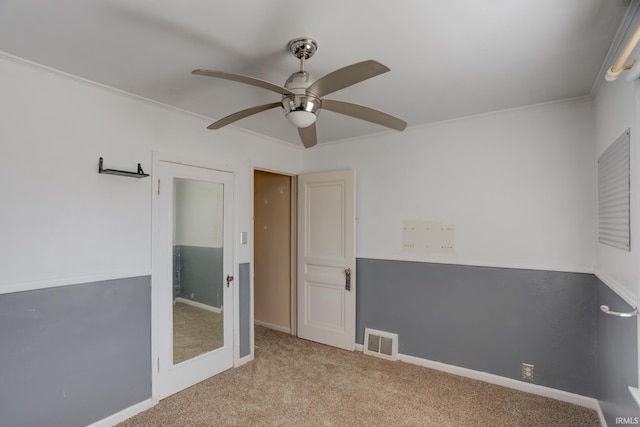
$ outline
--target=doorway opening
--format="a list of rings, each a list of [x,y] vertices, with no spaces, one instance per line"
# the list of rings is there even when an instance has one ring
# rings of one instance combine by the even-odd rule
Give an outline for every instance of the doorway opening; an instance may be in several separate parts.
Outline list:
[[[295,185],[296,177],[257,169],[254,172],[254,324],[294,335],[297,333],[296,324],[295,257]]]

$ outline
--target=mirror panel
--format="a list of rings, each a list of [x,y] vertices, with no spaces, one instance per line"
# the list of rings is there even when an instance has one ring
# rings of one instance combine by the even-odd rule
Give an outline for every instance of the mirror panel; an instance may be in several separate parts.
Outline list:
[[[223,197],[224,185],[220,183],[180,178],[174,178],[173,219],[173,365],[177,364],[224,346],[223,309],[223,212]]]

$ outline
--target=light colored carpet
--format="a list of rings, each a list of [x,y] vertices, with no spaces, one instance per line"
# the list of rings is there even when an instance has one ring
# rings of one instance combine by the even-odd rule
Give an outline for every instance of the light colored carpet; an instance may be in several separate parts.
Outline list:
[[[173,355],[174,365],[204,353],[217,349],[223,345],[223,317],[222,313],[217,313],[180,302],[176,302],[173,307]]]
[[[562,402],[442,372],[400,362],[392,362],[355,352],[350,352],[313,343],[278,332],[256,326],[256,345],[255,360],[236,369],[229,370],[161,401],[157,406],[124,422],[120,426],[323,426],[548,426],[579,427],[600,426],[595,411]]]

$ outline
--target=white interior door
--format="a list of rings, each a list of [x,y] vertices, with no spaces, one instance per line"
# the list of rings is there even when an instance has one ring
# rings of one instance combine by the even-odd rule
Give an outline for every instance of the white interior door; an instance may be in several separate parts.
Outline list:
[[[321,343],[350,350],[355,349],[355,294],[356,290],[355,271],[355,176],[353,170],[321,173],[307,174],[298,176],[298,336],[307,339]]]
[[[160,161],[158,165],[159,184],[156,258],[158,279],[158,375],[154,395],[160,399],[177,392],[233,366],[233,281],[227,282],[227,276],[233,276],[232,244],[233,226],[233,174],[204,168]]]

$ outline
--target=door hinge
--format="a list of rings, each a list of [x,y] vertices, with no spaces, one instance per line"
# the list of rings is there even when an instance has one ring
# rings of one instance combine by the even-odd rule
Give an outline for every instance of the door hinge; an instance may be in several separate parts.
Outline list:
[[[159,374],[160,370],[160,360],[158,356],[157,363],[157,371]]]
[[[160,179],[158,179],[157,194],[160,195]]]

